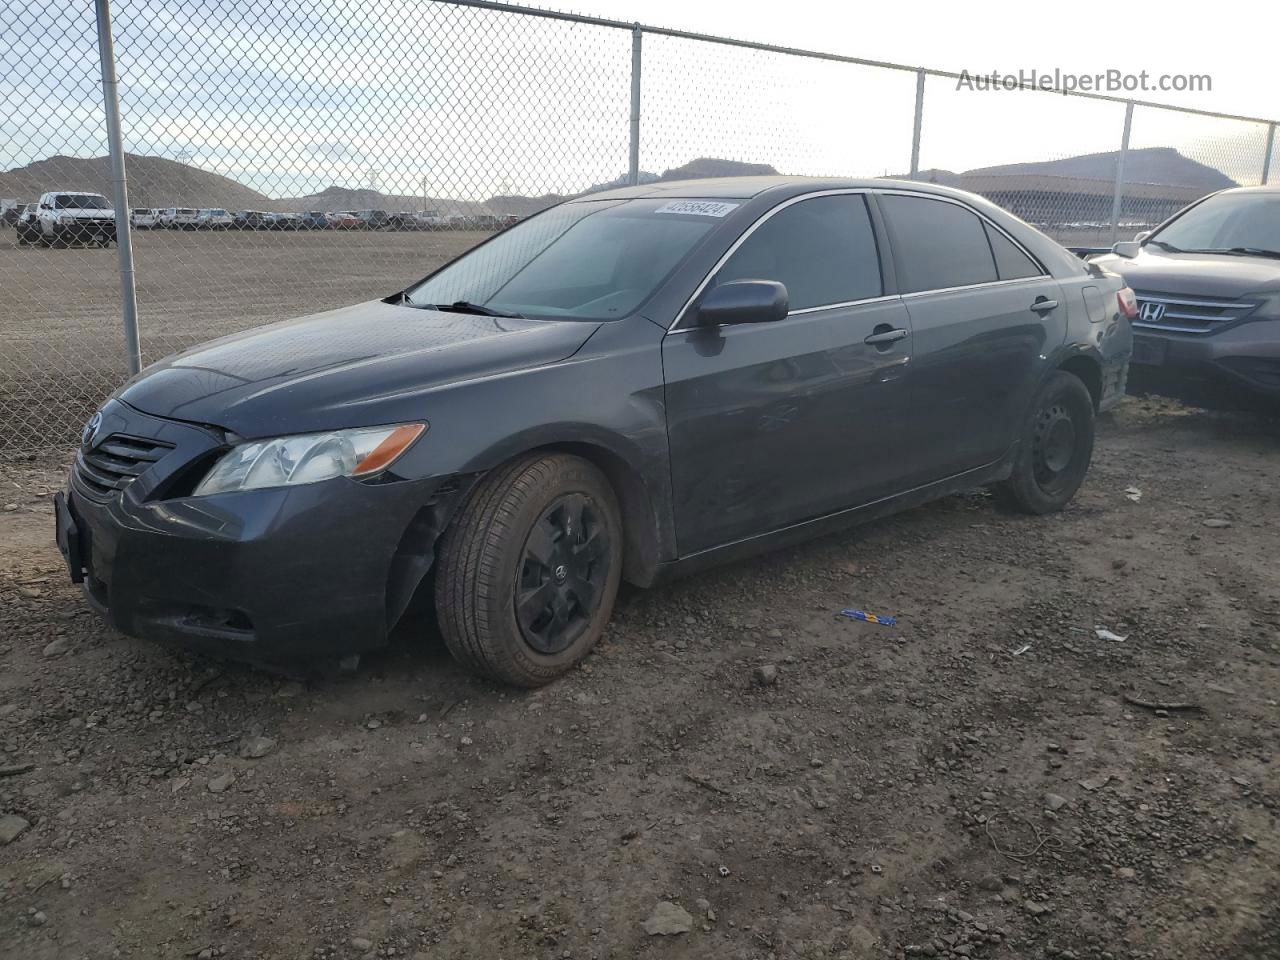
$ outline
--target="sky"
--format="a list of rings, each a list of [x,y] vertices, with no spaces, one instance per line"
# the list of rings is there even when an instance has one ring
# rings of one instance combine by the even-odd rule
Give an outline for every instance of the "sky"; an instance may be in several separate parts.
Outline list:
[[[1234,114],[1280,119],[1273,73],[1280,14],[1274,3],[1249,0],[1214,7],[1178,0],[1161,2],[1055,3],[1024,0],[984,0],[980,3],[957,3],[952,0],[913,0],[908,4],[837,3],[820,0],[791,0],[785,5],[747,0],[576,0],[560,9],[581,13],[878,60],[960,72],[1015,71],[1022,68],[1092,73],[1112,68],[1153,74],[1208,73],[1214,78],[1212,93],[1135,93],[1141,99]]]
[[[631,33],[418,0],[113,0],[126,147],[222,173],[274,197],[308,194],[332,185],[475,200],[502,193],[574,193],[627,171]],[[783,6],[716,0],[575,0],[576,12],[893,62],[981,74],[1030,70],[1086,74],[1113,69],[1211,76],[1212,92],[1143,92],[1140,98],[1249,115],[1280,116],[1265,66],[1273,59],[1274,30],[1240,28],[1277,20],[1270,7],[1240,3],[1217,22],[1177,3],[1099,5],[990,2],[978,6],[917,0],[908,6],[792,1]],[[658,173],[704,155],[771,164],[786,173],[877,176],[909,170],[916,75],[650,35],[643,40],[640,167]],[[53,0],[9,0],[0,7],[0,170],[57,153],[90,156],[105,153],[92,5]],[[1124,106],[1045,93],[958,90],[953,79],[931,77],[926,83],[920,165],[955,170],[1117,149],[1121,136]],[[1246,183],[1259,180],[1266,127],[1136,108],[1131,146],[1171,146]]]

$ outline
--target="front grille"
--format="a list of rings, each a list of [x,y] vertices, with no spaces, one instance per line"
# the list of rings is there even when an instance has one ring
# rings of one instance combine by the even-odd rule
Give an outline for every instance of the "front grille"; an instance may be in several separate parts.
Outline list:
[[[1131,323],[1134,327],[1171,332],[1199,334],[1209,333],[1221,325],[1243,318],[1257,306],[1256,301],[1240,300],[1225,300],[1184,296],[1174,296],[1158,293],[1137,292],[1139,317]]]
[[[88,451],[82,451],[76,459],[76,474],[88,494],[103,499],[120,490],[174,448],[170,444],[117,434],[109,437]]]

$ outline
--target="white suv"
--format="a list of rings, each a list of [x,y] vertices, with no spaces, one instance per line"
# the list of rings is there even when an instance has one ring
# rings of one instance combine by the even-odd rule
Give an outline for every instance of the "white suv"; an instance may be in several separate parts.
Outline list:
[[[134,208],[131,221],[134,227],[140,229],[153,229],[159,226],[162,212],[159,208]]]
[[[115,224],[114,213],[108,200],[100,194],[75,191],[55,191],[44,193],[36,204],[26,209],[19,230],[19,242],[36,242],[45,245],[64,245],[69,242],[94,243],[105,247],[115,240]]]
[[[173,207],[165,209],[160,218],[160,226],[169,229],[194,230],[199,226],[198,216],[199,212],[196,208],[182,208]]]
[[[197,229],[213,229],[222,230],[229,229],[233,223],[233,217],[223,208],[206,208],[198,210],[197,219]]]

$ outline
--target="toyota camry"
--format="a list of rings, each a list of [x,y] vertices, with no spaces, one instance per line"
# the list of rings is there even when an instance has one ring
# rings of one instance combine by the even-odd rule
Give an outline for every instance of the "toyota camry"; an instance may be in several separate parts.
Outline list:
[[[264,327],[199,346],[150,367],[119,389],[87,424],[66,491],[56,497],[58,543],[90,603],[123,632],[261,662],[346,655],[383,645],[416,594],[433,601],[441,633],[456,659],[484,675],[517,686],[540,686],[569,670],[591,650],[607,624],[621,580],[646,587],[674,575],[987,484],[1032,515],[1063,509],[1089,469],[1095,417],[1123,396],[1136,302],[1121,278],[1077,257],[1000,208],[972,195],[925,183],[769,177],[658,183],[584,196],[521,221],[404,290],[378,300]]]

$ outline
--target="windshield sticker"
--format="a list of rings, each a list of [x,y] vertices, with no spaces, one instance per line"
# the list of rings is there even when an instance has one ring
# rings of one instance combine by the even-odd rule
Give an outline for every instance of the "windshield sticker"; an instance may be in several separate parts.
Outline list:
[[[697,200],[680,200],[668,202],[657,208],[656,213],[692,215],[705,216],[719,218],[725,216],[738,207],[737,203]]]

